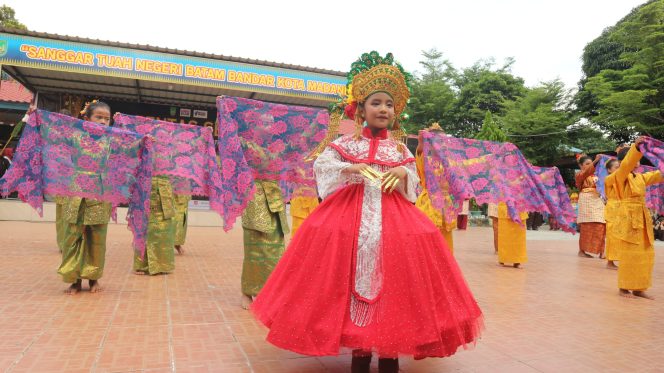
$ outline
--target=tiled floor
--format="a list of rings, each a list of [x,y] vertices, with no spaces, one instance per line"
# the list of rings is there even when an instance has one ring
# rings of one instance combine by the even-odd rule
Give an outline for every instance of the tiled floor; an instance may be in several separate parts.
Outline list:
[[[101,282],[105,289],[104,293],[92,294],[85,291],[75,296],[66,296],[61,292],[65,287],[55,272],[60,260],[55,244],[55,227],[47,223],[0,222],[0,371],[17,372],[298,372],[348,372],[350,359],[347,354],[336,357],[312,358],[277,349],[264,341],[266,330],[255,322],[250,314],[239,307],[239,282],[242,260],[241,231],[238,227],[226,235],[218,228],[190,228],[185,255],[176,257],[176,270],[173,274],[152,277],[131,275],[130,232],[123,226],[112,225],[109,230],[106,272]],[[493,253],[490,228],[473,228],[456,234],[456,254],[468,281],[485,314],[486,331],[475,348],[446,359],[401,360],[402,372],[664,372],[664,270],[662,245],[658,243],[653,293],[659,300],[626,299],[617,295],[615,271],[605,269],[603,261],[576,257],[576,237],[550,232],[529,232],[529,262],[522,269],[500,268]]]

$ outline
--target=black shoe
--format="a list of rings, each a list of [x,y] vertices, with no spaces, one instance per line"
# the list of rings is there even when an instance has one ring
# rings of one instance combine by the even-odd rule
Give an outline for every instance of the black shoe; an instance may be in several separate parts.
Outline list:
[[[379,364],[378,362],[379,373],[398,373],[399,371],[399,366],[398,359],[379,358]]]
[[[370,355],[368,356],[357,356],[359,357],[354,356],[352,357],[351,368],[351,373],[370,373],[370,367],[372,356]]]

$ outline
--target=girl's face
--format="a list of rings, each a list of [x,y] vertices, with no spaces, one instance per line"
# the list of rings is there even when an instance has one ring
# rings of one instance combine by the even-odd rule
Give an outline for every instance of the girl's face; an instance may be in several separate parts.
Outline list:
[[[381,129],[388,128],[394,121],[395,116],[393,99],[387,93],[381,92],[377,92],[368,97],[363,106],[363,115],[369,127]]]
[[[91,116],[89,117],[86,116],[84,119],[95,123],[104,125],[109,126],[111,118],[111,114],[108,109],[102,107],[98,107],[93,110]]]
[[[608,173],[611,174],[615,172],[619,167],[620,163],[619,161],[615,161],[610,163],[609,168],[607,168]]]
[[[581,164],[581,170],[585,170],[592,165],[592,161],[593,160],[587,159]]]

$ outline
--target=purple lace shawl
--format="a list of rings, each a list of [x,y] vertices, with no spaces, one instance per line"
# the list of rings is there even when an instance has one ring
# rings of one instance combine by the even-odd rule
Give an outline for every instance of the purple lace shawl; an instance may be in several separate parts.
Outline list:
[[[289,201],[294,191],[300,186],[307,186],[315,190],[316,184],[313,175],[313,162],[305,162],[305,158],[326,136],[329,117],[327,110],[268,103],[249,99],[222,96],[217,99],[219,126],[218,147],[221,161],[224,196],[224,215],[229,229],[242,212],[253,195],[255,179],[274,180],[278,182],[284,195],[285,201]]]
[[[134,248],[142,255],[145,249],[150,204],[151,178],[152,170],[151,161],[152,141],[137,133],[84,121],[60,114],[38,110],[30,114],[22,135],[11,167],[0,181],[0,191],[4,197],[17,190],[20,199],[29,204],[42,216],[44,195],[88,198],[108,202],[115,206],[122,204],[129,204],[128,225],[134,236]]]
[[[223,211],[223,188],[221,174],[217,161],[212,132],[212,128],[157,120],[144,117],[127,115],[118,113],[114,117],[114,126],[141,134],[150,136],[153,140],[153,175],[164,175],[169,177],[175,194],[203,196],[208,196],[210,203],[210,207],[224,218]]]
[[[426,183],[433,205],[444,210],[446,222],[452,222],[461,211],[463,199],[475,198],[478,204],[506,202],[511,220],[522,224],[518,213],[536,211],[551,214],[564,230],[573,233],[576,217],[559,170],[554,167],[538,167],[530,165],[516,146],[510,143],[504,143],[449,137],[441,133],[425,133],[423,146]]]

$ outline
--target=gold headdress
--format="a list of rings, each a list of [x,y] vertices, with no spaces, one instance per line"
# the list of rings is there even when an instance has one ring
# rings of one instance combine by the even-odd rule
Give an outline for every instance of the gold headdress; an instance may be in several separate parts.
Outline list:
[[[364,120],[360,115],[356,115],[358,105],[363,103],[371,95],[378,92],[384,92],[391,96],[394,102],[395,114],[399,119],[392,125],[391,136],[401,142],[406,134],[398,123],[408,121],[408,115],[404,112],[410,97],[412,76],[404,70],[400,64],[394,61],[394,56],[390,52],[383,58],[375,51],[364,54],[351,65],[351,69],[347,76],[348,80],[346,92],[346,96],[341,98],[338,102],[330,106],[331,116],[327,136],[311,154],[307,159],[312,160],[320,154],[330,142],[336,138],[340,122],[344,116],[356,122],[356,135],[359,136]]]
[[[367,70],[362,71],[355,75],[352,81],[351,91],[352,96],[358,103],[362,103],[371,95],[377,92],[385,92],[391,96],[394,101],[395,114],[398,116],[404,112],[410,96],[410,92],[403,73],[399,67],[392,65],[379,64]]]
[[[438,122],[434,122],[434,123],[430,125],[427,129],[427,130],[432,131],[443,131],[443,130]]]

